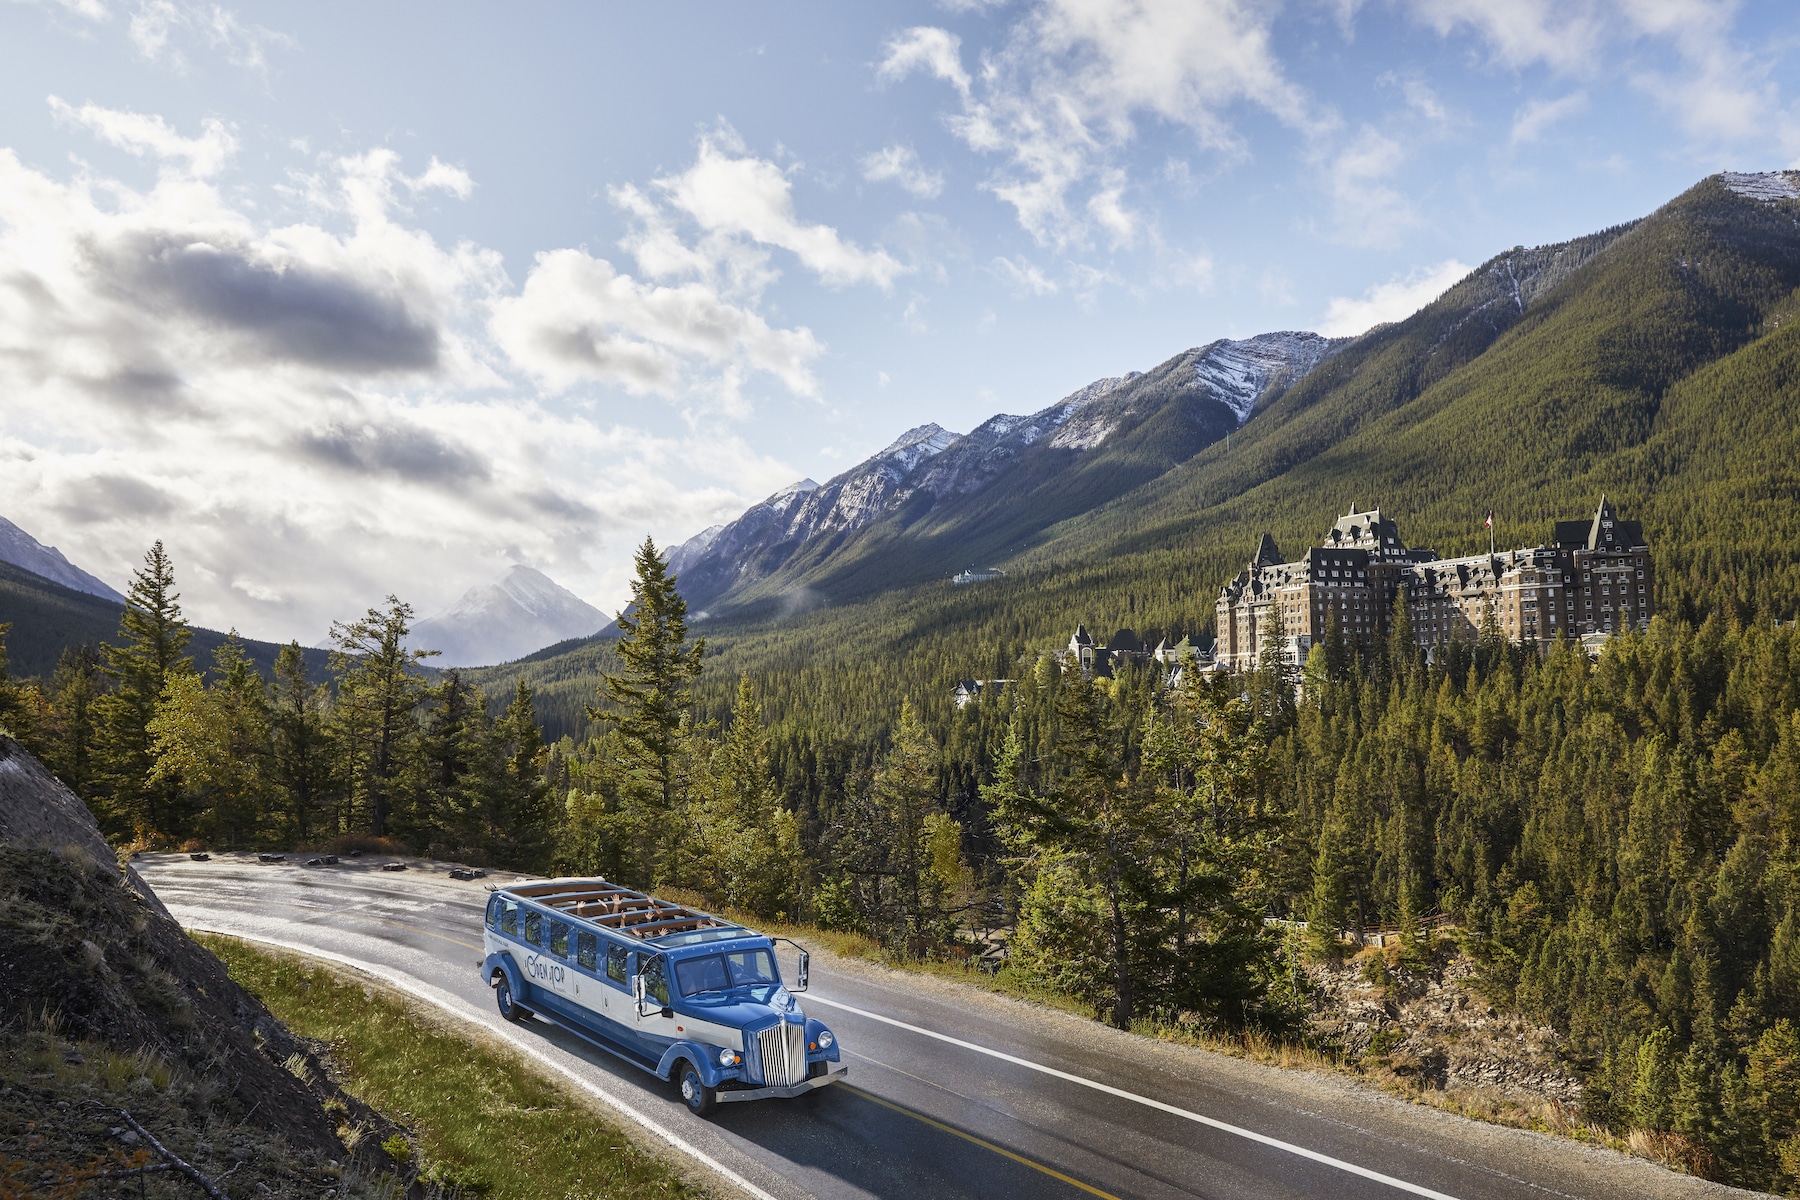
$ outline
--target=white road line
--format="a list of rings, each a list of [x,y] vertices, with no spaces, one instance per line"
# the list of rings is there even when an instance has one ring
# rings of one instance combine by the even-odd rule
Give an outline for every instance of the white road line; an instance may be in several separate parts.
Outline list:
[[[332,952],[278,939],[188,924],[189,931],[211,933],[269,945],[348,966],[376,977],[382,982],[496,1036],[500,1036],[529,1057],[561,1075],[623,1115],[658,1136],[670,1146],[692,1157],[758,1200],[779,1200],[772,1195],[676,1134],[584,1078],[550,1056],[470,1014],[462,1001],[447,993],[388,972],[372,964]]]
[[[805,999],[947,1043],[1158,1110],[1363,1177],[1430,1200],[1458,1200],[1448,1194],[1419,1185],[1292,1143],[1090,1079],[876,1013],[812,994]]]

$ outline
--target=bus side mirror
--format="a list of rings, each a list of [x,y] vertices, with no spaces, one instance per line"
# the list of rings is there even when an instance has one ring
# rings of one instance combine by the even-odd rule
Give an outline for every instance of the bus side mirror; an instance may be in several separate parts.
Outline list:
[[[810,967],[810,954],[802,949],[799,953],[797,971],[797,987],[793,990],[802,992],[806,991],[809,985]]]

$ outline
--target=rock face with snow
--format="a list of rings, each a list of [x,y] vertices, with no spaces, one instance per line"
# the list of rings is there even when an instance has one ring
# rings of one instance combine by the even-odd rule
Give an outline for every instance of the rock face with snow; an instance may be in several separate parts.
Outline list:
[[[729,524],[708,529],[672,551],[669,562],[690,605],[704,605],[783,572],[814,571],[841,546],[851,554],[859,534],[882,523],[916,525],[916,542],[936,538],[945,524],[979,525],[990,530],[1028,530],[1108,500],[1203,448],[1246,421],[1257,405],[1281,393],[1345,343],[1308,332],[1277,332],[1238,341],[1222,340],[1188,351],[1149,371],[1099,379],[1030,416],[996,415],[963,436],[929,423],[910,430],[880,452],[821,486],[807,479],[769,497]],[[961,549],[946,547],[950,560],[960,561]],[[936,570],[934,559],[915,570]]]
[[[1738,195],[1767,202],[1800,197],[1800,171],[1782,170],[1781,171],[1745,173],[1739,172],[1722,172],[1719,177],[1724,186]]]
[[[593,635],[609,622],[607,616],[537,570],[517,564],[495,583],[470,589],[455,605],[414,625],[410,641],[413,648],[439,650],[442,656],[432,661],[434,666],[466,667],[511,661],[556,642]]]
[[[5,518],[0,518],[0,561],[4,561],[71,589],[100,597],[118,603],[124,603],[125,597],[101,580],[69,563],[55,547],[47,547]]]

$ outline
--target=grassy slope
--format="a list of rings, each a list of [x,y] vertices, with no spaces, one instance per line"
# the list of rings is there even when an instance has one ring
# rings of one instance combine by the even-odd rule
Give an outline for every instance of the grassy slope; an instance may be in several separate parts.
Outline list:
[[[107,600],[68,588],[8,563],[0,563],[0,622],[14,626],[6,638],[9,674],[21,678],[48,678],[64,649],[86,643],[96,645],[117,642],[122,607]],[[224,633],[195,627],[188,652],[199,667],[210,667],[214,651],[227,640]],[[266,677],[270,675],[280,647],[273,643],[243,639],[244,652]],[[305,648],[304,655],[315,680],[324,681],[330,660],[325,650]]]
[[[773,713],[820,735],[879,736],[903,694],[937,708],[957,677],[1008,674],[1018,653],[1060,643],[1078,619],[1093,628],[1191,632],[1209,629],[1218,586],[1247,559],[1259,531],[1270,530],[1291,554],[1314,541],[1350,503],[1377,504],[1400,519],[1403,537],[1451,555],[1485,546],[1481,518],[1492,507],[1505,545],[1546,540],[1550,521],[1586,515],[1605,490],[1629,519],[1642,519],[1656,549],[1665,610],[1749,598],[1787,616],[1800,607],[1791,496],[1798,421],[1790,319],[1800,278],[1796,202],[1770,206],[1736,197],[1709,179],[1633,227],[1569,244],[1549,286],[1518,313],[1505,283],[1518,252],[1497,258],[1413,318],[1369,335],[1325,364],[1247,424],[1227,452],[1215,445],[1103,509],[1053,528],[1039,547],[1013,561],[1009,579],[967,588],[929,583],[787,618],[764,612],[701,627],[713,644],[705,701],[716,716],[740,672],[762,682]],[[553,732],[577,732],[608,649],[594,642],[538,661],[480,673],[493,693],[521,675],[535,683]]]
[[[676,1197],[701,1195],[667,1164],[638,1149],[627,1134],[557,1082],[530,1066],[516,1051],[449,1030],[402,999],[314,963],[268,952],[235,939],[208,936],[200,940],[228,964],[233,979],[258,996],[291,1030],[330,1045],[331,1064],[349,1090],[376,1109],[403,1117],[413,1137],[407,1156],[430,1180],[495,1200],[535,1200],[539,1197]]]

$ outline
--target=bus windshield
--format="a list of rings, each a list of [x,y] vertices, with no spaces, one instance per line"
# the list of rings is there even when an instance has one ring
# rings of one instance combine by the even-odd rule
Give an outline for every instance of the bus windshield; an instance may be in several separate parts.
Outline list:
[[[702,956],[678,961],[674,967],[680,992],[687,997],[735,988],[778,983],[773,957],[768,950],[755,949]]]

